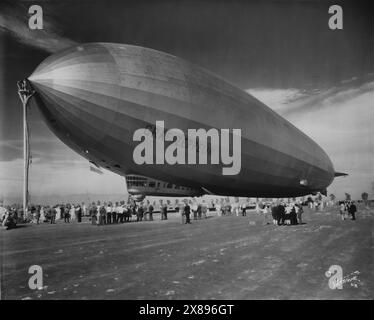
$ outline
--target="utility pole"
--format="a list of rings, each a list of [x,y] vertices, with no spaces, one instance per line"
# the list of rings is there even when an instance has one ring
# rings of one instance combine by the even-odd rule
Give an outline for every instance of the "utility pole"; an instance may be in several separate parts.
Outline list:
[[[28,80],[25,79],[17,82],[18,90],[18,94],[21,100],[23,107],[23,147],[24,167],[23,196],[23,214],[24,214],[23,218],[26,219],[27,215],[28,203],[28,180],[30,159],[29,144],[28,124],[27,119],[27,112],[28,102],[35,92],[32,88]]]

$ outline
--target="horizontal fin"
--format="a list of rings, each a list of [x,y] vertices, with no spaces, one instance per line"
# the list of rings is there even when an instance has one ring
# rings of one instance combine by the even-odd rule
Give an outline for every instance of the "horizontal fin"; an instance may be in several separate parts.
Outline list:
[[[334,176],[336,177],[343,176],[348,176],[348,174],[346,173],[339,172],[335,172]]]

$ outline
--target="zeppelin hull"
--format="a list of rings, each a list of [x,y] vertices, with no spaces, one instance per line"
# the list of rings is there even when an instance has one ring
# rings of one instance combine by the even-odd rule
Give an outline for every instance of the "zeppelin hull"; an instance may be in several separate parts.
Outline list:
[[[168,54],[140,47],[106,43],[93,43],[75,47],[49,57],[28,78],[37,92],[36,101],[52,131],[64,142],[79,153],[99,165],[120,174],[137,174],[196,188],[203,187],[213,193],[238,196],[279,197],[298,196],[325,189],[332,181],[334,176],[333,165],[324,151],[313,141],[290,123],[250,95],[204,69]],[[137,165],[133,160],[133,151],[138,142],[133,142],[133,134],[137,129],[150,127],[160,120],[164,121],[166,129],[177,128],[185,132],[189,129],[241,129],[241,170],[238,175],[222,176],[222,165],[157,164]],[[300,185],[301,180],[307,181],[307,185]]]

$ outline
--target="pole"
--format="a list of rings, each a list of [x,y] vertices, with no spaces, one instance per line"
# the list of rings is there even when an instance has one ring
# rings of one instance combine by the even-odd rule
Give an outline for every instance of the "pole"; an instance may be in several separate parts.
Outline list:
[[[28,81],[26,79],[17,82],[18,90],[18,94],[21,100],[23,107],[23,155],[24,161],[23,180],[23,214],[24,214],[23,218],[26,219],[28,210],[28,188],[29,166],[30,162],[29,157],[30,153],[29,150],[29,140],[28,129],[27,112],[28,102],[29,100],[35,92],[31,87]]]
[[[23,187],[23,207],[24,217],[25,219],[27,215],[28,195],[28,166],[29,162],[28,151],[28,144],[27,123],[27,103],[23,102],[23,149],[24,165],[23,176],[24,180]]]

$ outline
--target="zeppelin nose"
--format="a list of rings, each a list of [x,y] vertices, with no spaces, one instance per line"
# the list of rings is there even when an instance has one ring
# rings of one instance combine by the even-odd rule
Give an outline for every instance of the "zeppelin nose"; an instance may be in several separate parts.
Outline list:
[[[85,133],[93,134],[96,141],[104,137],[102,130],[94,130],[92,123],[98,124],[104,120],[111,124],[114,120],[115,116],[114,108],[107,106],[112,100],[119,96],[119,81],[118,70],[112,57],[104,46],[99,44],[86,44],[68,49],[50,56],[42,62],[28,78],[36,93],[36,103],[49,124],[59,130],[78,131],[82,130],[82,119],[89,125]]]

